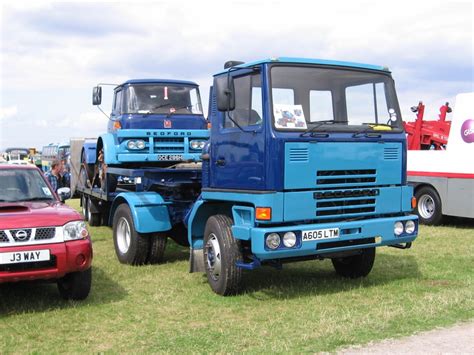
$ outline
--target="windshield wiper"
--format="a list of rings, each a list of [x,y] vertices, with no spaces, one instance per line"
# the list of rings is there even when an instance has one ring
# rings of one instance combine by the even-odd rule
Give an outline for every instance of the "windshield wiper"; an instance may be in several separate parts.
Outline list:
[[[391,125],[382,123],[365,122],[361,124],[363,125],[367,125],[367,127],[365,127],[359,131],[354,133],[352,136],[352,138],[357,138],[362,135],[365,135],[371,131],[374,131],[374,127],[378,126],[389,127],[391,131],[392,127],[393,128]],[[377,137],[381,137],[380,133],[376,133],[372,136]]]
[[[307,133],[311,133],[311,137],[315,130],[323,125],[329,124],[333,124],[337,121],[331,120],[322,120],[324,121],[313,122],[314,126],[311,127],[306,130],[300,134],[300,137],[304,137]]]

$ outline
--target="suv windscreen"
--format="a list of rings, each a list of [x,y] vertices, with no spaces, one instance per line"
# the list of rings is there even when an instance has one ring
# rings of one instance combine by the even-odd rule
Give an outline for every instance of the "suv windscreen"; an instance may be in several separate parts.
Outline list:
[[[42,177],[39,171],[27,169],[2,169],[0,172],[0,202],[16,202],[23,201],[46,200],[55,200],[53,194],[43,178]]]
[[[340,131],[360,131],[362,126],[388,130],[401,129],[401,117],[393,81],[390,76],[374,72],[342,69],[288,66],[272,66],[271,71],[272,97],[274,127],[278,130],[295,130],[318,129]]]
[[[183,86],[158,84],[150,85],[139,84],[135,85],[130,85],[125,89],[125,93],[122,108],[123,113],[134,114],[191,114],[202,115],[202,107],[199,92],[197,87],[181,85]]]

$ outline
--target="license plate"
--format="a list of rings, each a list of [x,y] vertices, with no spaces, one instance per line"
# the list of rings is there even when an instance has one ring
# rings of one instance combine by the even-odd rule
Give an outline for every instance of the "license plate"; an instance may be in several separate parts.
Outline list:
[[[330,239],[339,238],[339,228],[331,228],[327,229],[313,230],[306,231],[302,231],[302,241],[304,242],[317,240]]]
[[[50,250],[34,250],[32,251],[10,252],[0,253],[0,264],[11,264],[22,263],[42,261],[46,261],[50,260]]]
[[[161,161],[179,161],[183,160],[183,156],[179,154],[159,154],[158,156],[158,160]]]

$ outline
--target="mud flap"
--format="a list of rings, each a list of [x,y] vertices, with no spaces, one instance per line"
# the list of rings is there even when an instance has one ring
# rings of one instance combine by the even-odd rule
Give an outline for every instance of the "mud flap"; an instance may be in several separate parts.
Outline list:
[[[190,273],[199,272],[205,273],[205,270],[203,250],[204,249],[196,249],[190,248]]]

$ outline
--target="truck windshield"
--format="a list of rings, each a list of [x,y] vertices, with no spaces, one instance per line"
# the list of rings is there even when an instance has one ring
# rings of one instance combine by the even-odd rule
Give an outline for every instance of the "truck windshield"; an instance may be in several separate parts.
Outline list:
[[[125,92],[125,99],[123,102],[123,112],[131,114],[191,114],[202,115],[202,107],[198,88],[193,86],[156,84],[151,85],[147,84],[142,84],[138,85],[132,85],[128,86]]]
[[[380,73],[358,70],[324,68],[307,66],[303,67],[291,66],[272,66],[271,71],[272,97],[274,127],[278,130],[308,130],[359,131],[363,128],[389,131],[401,128],[401,117],[393,81],[390,76]]]
[[[12,202],[29,201],[50,200],[54,200],[53,194],[43,178],[37,170],[28,169],[13,169],[3,170],[0,170],[0,202]]]

